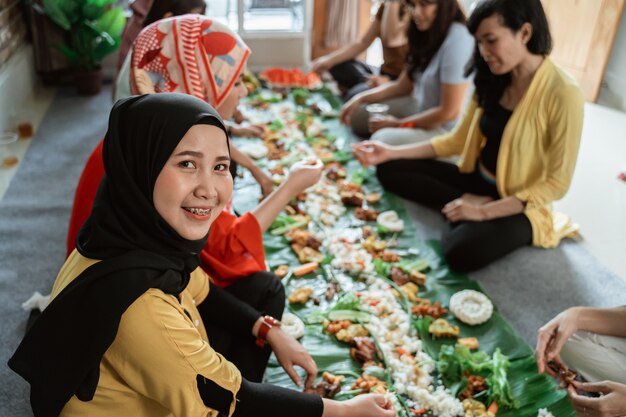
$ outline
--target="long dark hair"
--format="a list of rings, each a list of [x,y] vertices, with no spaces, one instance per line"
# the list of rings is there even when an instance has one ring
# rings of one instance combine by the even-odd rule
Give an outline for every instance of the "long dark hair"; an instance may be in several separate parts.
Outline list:
[[[206,4],[204,0],[154,0],[153,4],[143,22],[143,27],[146,27],[156,21],[163,19],[168,12],[172,14],[172,16],[177,16],[189,13],[196,8],[200,8],[203,15],[206,10]]]
[[[437,0],[437,14],[430,28],[425,31],[420,31],[412,20],[410,23],[408,31],[409,49],[407,56],[408,76],[412,81],[415,71],[424,71],[444,41],[453,22],[457,22],[465,24],[466,18],[457,1],[458,0]],[[410,0],[405,0],[408,4]]]
[[[474,36],[482,20],[498,14],[502,25],[514,32],[518,32],[524,23],[529,23],[532,27],[532,35],[526,46],[530,53],[540,55],[548,55],[552,48],[552,40],[547,19],[540,0],[484,0],[478,4],[468,20],[468,29]],[[475,73],[474,78],[475,90],[479,104],[483,107],[488,103],[492,104],[499,101],[504,91],[511,83],[511,73],[497,75],[492,73],[479,51],[478,43],[476,43],[473,58],[466,69],[466,75]]]

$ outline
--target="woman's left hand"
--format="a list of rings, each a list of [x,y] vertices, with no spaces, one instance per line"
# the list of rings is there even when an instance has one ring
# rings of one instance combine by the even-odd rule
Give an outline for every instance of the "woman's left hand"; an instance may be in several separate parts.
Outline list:
[[[578,416],[585,417],[617,417],[626,415],[626,385],[620,383],[609,381],[594,383],[584,383],[574,382],[573,387],[568,387],[568,393],[572,404]],[[576,390],[602,394],[598,397],[592,398],[578,394]]]
[[[458,198],[448,203],[443,207],[442,212],[450,222],[469,221],[484,221],[486,218],[482,205],[471,203],[462,198]]]
[[[301,378],[293,367],[296,365],[304,369],[307,373],[307,377],[304,386],[305,389],[311,386],[314,382],[318,372],[317,365],[303,346],[296,340],[284,332],[278,327],[274,327],[267,333],[267,340],[271,347],[278,361],[286,372],[299,388],[301,385]]]
[[[392,127],[400,127],[401,123],[400,119],[390,115],[385,115],[383,116],[378,116],[370,118],[368,122],[368,127],[370,132],[373,133],[383,128]]]

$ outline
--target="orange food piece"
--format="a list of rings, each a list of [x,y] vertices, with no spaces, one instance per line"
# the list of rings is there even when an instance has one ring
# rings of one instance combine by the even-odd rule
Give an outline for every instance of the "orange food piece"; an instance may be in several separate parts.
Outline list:
[[[308,274],[309,273],[314,271],[319,266],[319,262],[309,262],[293,269],[293,275],[297,276],[297,277]]]
[[[259,74],[260,77],[278,86],[289,87],[313,88],[318,86],[321,82],[319,75],[315,73],[310,73],[306,74],[297,68],[291,69],[274,67],[272,68],[267,68]]]

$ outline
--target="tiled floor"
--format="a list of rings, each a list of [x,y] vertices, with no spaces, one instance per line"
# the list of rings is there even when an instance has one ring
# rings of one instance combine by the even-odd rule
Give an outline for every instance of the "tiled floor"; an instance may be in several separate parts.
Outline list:
[[[582,142],[575,174],[570,190],[564,199],[555,204],[556,209],[567,213],[581,226],[582,244],[603,263],[620,276],[626,280],[626,183],[617,179],[618,172],[626,167],[626,113],[593,104],[587,104],[585,110],[585,121]],[[31,111],[33,125],[37,128],[54,95],[54,90],[49,89],[41,92],[33,103],[28,104]],[[18,167],[8,169],[0,167],[0,199],[4,194],[12,177],[18,171]],[[31,140],[18,141],[18,156],[21,161]]]

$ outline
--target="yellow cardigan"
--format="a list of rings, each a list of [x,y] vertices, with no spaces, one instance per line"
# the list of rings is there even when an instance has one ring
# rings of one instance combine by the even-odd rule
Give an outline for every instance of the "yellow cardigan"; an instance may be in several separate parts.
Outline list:
[[[115,340],[101,359],[99,380],[93,399],[85,403],[73,396],[63,409],[59,417],[103,417],[107,416],[166,417],[180,416],[193,417],[217,416],[218,412],[205,406],[198,390],[196,376],[201,375],[234,394],[229,414],[234,412],[236,395],[241,385],[241,375],[235,366],[210,347],[207,334],[196,306],[205,299],[209,291],[209,278],[200,267],[192,273],[188,286],[180,295],[180,300],[157,289],[150,289],[137,299],[123,314]],[[55,297],[85,269],[98,261],[83,257],[75,249],[62,268],[54,284],[51,297]]]
[[[496,185],[501,197],[514,196],[527,203],[524,213],[531,222],[533,234],[533,245],[543,247],[556,247],[564,236],[576,230],[566,216],[552,211],[551,203],[563,197],[570,186],[577,157],[582,129],[584,105],[584,99],[575,81],[546,57],[538,69],[528,89],[513,112],[504,130],[497,160]],[[472,99],[460,124],[450,133],[434,138],[431,142],[438,156],[460,155],[459,170],[464,173],[472,173],[486,141],[478,126],[483,112],[476,100]]]

